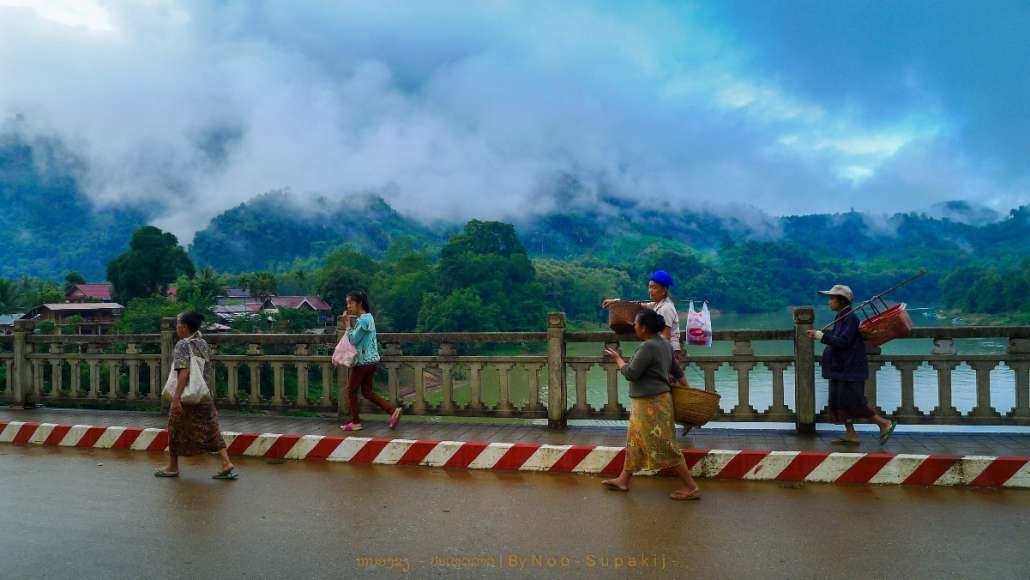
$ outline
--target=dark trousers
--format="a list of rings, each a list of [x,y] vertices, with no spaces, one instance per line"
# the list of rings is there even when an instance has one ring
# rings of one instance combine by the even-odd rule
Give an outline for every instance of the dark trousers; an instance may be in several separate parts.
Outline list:
[[[388,414],[392,414],[396,408],[373,391],[373,381],[375,373],[378,367],[377,363],[365,365],[356,365],[351,369],[348,384],[348,398],[352,423],[360,423],[358,394],[359,390],[366,399],[372,402]]]

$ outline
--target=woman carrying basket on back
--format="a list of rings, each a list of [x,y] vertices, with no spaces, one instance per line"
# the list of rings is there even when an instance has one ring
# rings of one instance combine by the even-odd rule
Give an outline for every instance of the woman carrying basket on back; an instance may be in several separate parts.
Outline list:
[[[674,302],[670,295],[669,290],[675,285],[672,276],[662,269],[653,273],[649,279],[648,292],[651,302],[641,302],[642,306],[656,312],[662,316],[665,325],[659,334],[669,342],[673,350],[675,360],[681,364],[685,361],[680,340],[681,334],[678,313]],[[603,300],[602,306],[607,309],[610,304],[620,300],[616,298]]]
[[[845,424],[846,434],[844,438],[834,440],[834,444],[859,445],[858,435],[854,427],[854,421],[866,421],[879,425],[881,445],[886,443],[896,427],[896,422],[883,418],[869,405],[864,393],[864,383],[869,373],[865,342],[859,330],[860,322],[852,307],[853,293],[849,287],[835,284],[830,290],[818,292],[828,297],[830,308],[836,313],[834,323],[828,331],[808,330],[809,336],[823,343],[825,347],[821,357],[822,374],[829,382],[829,413],[834,423]]]
[[[627,363],[618,351],[609,347],[604,352],[613,358],[618,368],[630,383],[631,410],[628,430],[625,462],[623,470],[617,478],[605,480],[601,483],[609,490],[629,492],[629,482],[634,472],[642,470],[655,471],[671,467],[684,484],[669,496],[675,500],[695,500],[700,498],[700,489],[690,473],[681,450],[675,438],[674,408],[671,393],[671,384],[687,385],[679,365],[674,360],[671,346],[661,333],[667,327],[663,317],[652,310],[643,310],[636,317],[634,331],[642,343],[631,361]]]

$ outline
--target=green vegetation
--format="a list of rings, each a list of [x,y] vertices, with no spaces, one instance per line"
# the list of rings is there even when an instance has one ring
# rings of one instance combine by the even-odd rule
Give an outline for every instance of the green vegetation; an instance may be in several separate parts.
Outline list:
[[[170,284],[183,275],[190,277],[194,275],[194,265],[174,235],[164,232],[154,226],[144,226],[134,233],[130,242],[129,250],[120,255],[110,262],[107,269],[107,279],[114,285],[114,299],[124,303],[139,298],[144,298],[156,295],[164,296]]]

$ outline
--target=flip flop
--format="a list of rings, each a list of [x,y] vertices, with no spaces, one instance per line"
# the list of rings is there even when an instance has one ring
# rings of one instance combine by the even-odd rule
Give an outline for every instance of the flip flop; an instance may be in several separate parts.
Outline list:
[[[239,477],[239,473],[234,470],[236,469],[232,468],[231,469],[222,471],[212,476],[212,479],[221,480],[235,480]]]
[[[669,497],[676,501],[684,501],[701,500],[701,494],[699,489],[684,495],[681,495],[677,492],[672,492]]]
[[[607,489],[613,491],[623,492],[627,492],[630,490],[627,488],[622,488],[618,486],[609,480],[604,480],[600,483]]]
[[[391,417],[391,419],[387,427],[392,430],[396,427],[399,422],[403,409],[399,407],[396,408]]]
[[[353,431],[359,431],[364,429],[363,425],[359,424],[356,425],[352,423],[348,423],[339,427],[344,431],[350,432]]]
[[[860,445],[860,441],[856,440],[853,440],[845,438],[837,438],[832,440],[831,444],[851,446],[856,446]]]
[[[174,478],[179,477],[179,472],[169,472],[163,469],[159,469],[154,472],[154,477],[167,478]]]
[[[895,429],[897,425],[897,420],[892,420],[890,426],[887,431],[880,436],[880,444],[883,445],[887,443]]]

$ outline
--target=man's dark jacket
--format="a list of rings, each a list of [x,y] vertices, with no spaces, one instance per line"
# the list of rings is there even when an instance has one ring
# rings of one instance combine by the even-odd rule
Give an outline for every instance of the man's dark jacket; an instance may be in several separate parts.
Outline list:
[[[865,343],[859,331],[859,319],[852,311],[848,310],[840,314],[833,327],[824,333],[821,341],[825,346],[821,359],[823,378],[830,380],[851,381],[865,381],[869,375]]]

